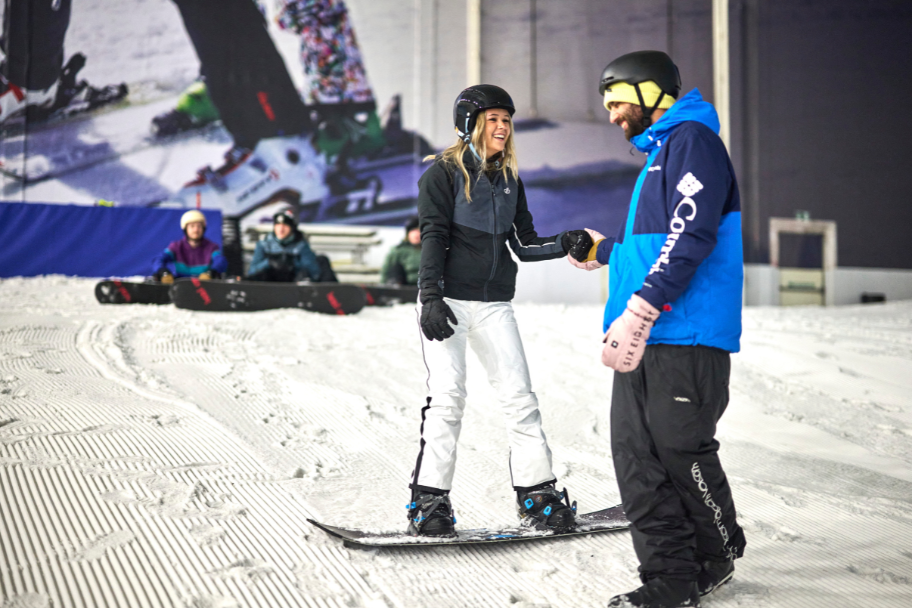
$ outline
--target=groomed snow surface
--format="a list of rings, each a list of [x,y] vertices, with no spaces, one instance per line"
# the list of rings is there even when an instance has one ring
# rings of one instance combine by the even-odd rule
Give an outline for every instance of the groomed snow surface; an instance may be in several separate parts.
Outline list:
[[[425,377],[413,307],[372,308],[350,317],[332,317],[291,310],[244,314],[191,313],[168,306],[101,306],[93,300],[93,280],[47,277],[0,281],[0,607],[136,606],[489,607],[594,607],[638,585],[629,532],[486,547],[351,551],[306,523],[308,516],[338,525],[388,529],[404,528],[408,477],[416,456]],[[717,434],[749,545],[732,582],[704,600],[704,606],[912,606],[912,301],[861,307],[746,310],[743,352],[733,357],[731,402]],[[611,375],[598,361],[601,307],[522,304],[515,306],[561,483],[586,512],[619,503],[610,454],[608,416]],[[453,496],[460,527],[515,523],[502,420],[478,362],[471,359],[468,401]]]

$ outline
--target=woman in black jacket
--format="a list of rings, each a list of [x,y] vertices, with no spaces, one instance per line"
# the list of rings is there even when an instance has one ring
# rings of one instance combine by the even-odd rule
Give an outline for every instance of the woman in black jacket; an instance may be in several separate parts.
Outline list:
[[[592,244],[587,232],[578,230],[540,238],[535,231],[518,171],[512,131],[513,101],[504,89],[491,85],[477,85],[464,90],[456,100],[453,116],[459,140],[437,157],[419,181],[418,207],[422,247],[420,275],[420,318],[424,356],[429,371],[427,404],[422,410],[421,445],[412,480],[412,499],[409,505],[409,534],[447,537],[454,534],[453,510],[448,496],[455,467],[456,449],[465,403],[466,345],[472,345],[498,394],[507,423],[512,478],[522,524],[542,528],[565,528],[574,525],[574,510],[564,492],[556,490],[551,458],[512,307],[517,268],[507,244],[522,262],[563,258],[572,247],[575,255],[587,255]]]

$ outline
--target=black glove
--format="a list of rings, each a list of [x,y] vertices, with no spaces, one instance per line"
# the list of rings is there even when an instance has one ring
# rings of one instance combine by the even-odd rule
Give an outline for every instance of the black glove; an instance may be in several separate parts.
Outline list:
[[[433,298],[423,303],[421,313],[420,324],[422,331],[429,341],[437,340],[442,341],[454,334],[455,330],[448,324],[447,319],[454,325],[459,325],[455,315],[448,305],[440,298]]]
[[[572,230],[564,233],[561,240],[562,247],[572,258],[579,262],[585,262],[593,245],[592,237],[584,230]]]
[[[284,252],[279,254],[272,254],[268,256],[268,263],[271,268],[275,270],[284,270],[291,266],[293,267],[293,264],[289,264],[289,258]]]

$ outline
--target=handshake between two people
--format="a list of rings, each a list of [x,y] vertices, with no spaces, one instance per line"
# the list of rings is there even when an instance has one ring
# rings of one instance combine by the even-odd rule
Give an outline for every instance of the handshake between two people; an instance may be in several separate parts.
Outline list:
[[[564,249],[568,254],[567,259],[575,267],[590,271],[604,266],[596,260],[596,251],[599,244],[606,237],[594,230],[587,228],[583,230],[574,230],[565,232],[562,237],[562,244]]]
[[[603,340],[604,344],[601,359],[604,365],[622,373],[635,371],[642,360],[651,330],[661,312],[640,296],[633,293],[623,313],[612,322]],[[599,242],[605,237],[593,229],[567,231],[562,237],[562,245],[571,264],[586,270],[594,270],[604,265],[595,260],[595,252]],[[420,323],[421,329],[427,339],[442,341],[454,335],[455,329],[449,324],[458,325],[457,317],[441,296],[429,299],[422,304]]]
[[[454,335],[455,329],[449,324],[458,325],[457,319],[452,310],[441,297],[429,298],[422,303],[420,325],[422,332],[427,339],[431,341],[437,340],[442,341]],[[589,270],[602,266],[597,262],[587,260],[591,256],[594,261],[595,249],[598,241],[605,237],[594,231],[587,229],[567,231],[561,236],[561,244],[571,262],[580,267]],[[586,264],[595,266],[588,268]]]

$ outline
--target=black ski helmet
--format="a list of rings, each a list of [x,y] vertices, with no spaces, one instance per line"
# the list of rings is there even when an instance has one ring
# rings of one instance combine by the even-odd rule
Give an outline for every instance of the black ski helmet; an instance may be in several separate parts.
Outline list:
[[[614,83],[625,82],[635,87],[644,115],[645,126],[650,126],[652,112],[658,107],[663,95],[668,95],[676,100],[681,91],[681,80],[679,70],[672,60],[666,53],[659,51],[636,51],[617,58],[608,64],[603,70],[599,85],[599,95],[604,96],[605,90]],[[647,81],[654,81],[662,92],[652,109],[645,104],[638,84]]]
[[[495,85],[482,84],[469,87],[461,92],[454,104],[453,111],[454,125],[461,140],[467,144],[471,143],[471,135],[475,127],[478,113],[487,109],[500,108],[506,109],[512,118],[515,112],[513,101],[509,94],[503,89]]]

